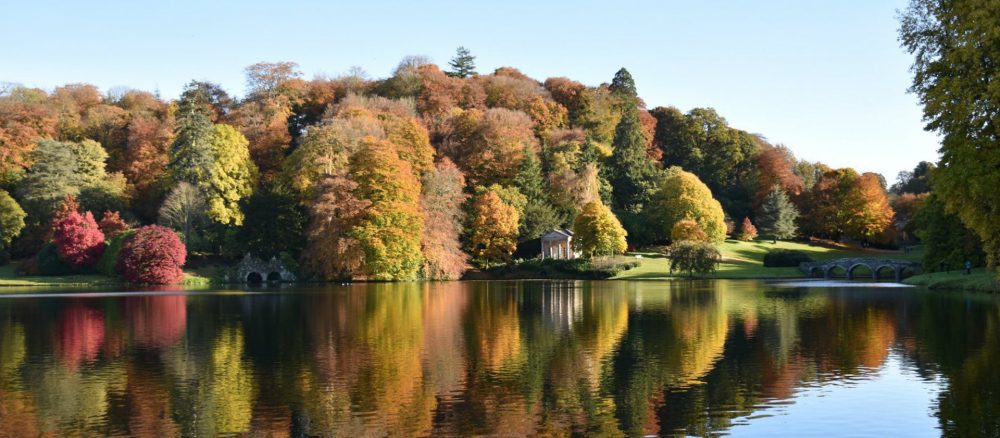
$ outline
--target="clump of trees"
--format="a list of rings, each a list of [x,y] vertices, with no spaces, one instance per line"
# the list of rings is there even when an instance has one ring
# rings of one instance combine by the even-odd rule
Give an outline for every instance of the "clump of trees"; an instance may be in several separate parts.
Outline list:
[[[550,228],[577,228],[577,247],[586,257],[620,253],[629,247],[693,241],[715,243],[727,238],[726,218],[746,218],[772,240],[814,236],[892,246],[897,222],[911,223],[907,236],[915,236],[919,205],[904,194],[926,189],[938,171],[923,163],[888,192],[880,176],[800,160],[788,148],[732,126],[711,107],[682,112],[668,105],[648,109],[631,74],[622,67],[607,84],[589,86],[561,76],[538,81],[511,67],[477,72],[474,55],[463,47],[443,70],[423,57],[405,57],[390,77],[371,80],[359,71],[332,78],[304,79],[296,63],[264,62],[247,67],[245,97],[235,98],[217,84],[192,80],[177,99],[162,99],[153,94],[132,90],[104,94],[91,85],[67,85],[50,91],[14,86],[0,96],[0,245],[20,259],[60,253],[45,245],[54,238],[52,225],[76,210],[86,222],[86,212],[105,212],[96,228],[108,248],[123,247],[131,225],[159,224],[177,232],[185,247],[200,256],[233,260],[245,253],[298,261],[302,276],[320,279],[405,280],[419,278],[458,279],[469,267],[508,262]],[[77,208],[60,209],[67,195],[76,198]],[[108,254],[100,265],[108,272]]]
[[[710,243],[693,241],[680,241],[671,245],[669,253],[671,271],[687,272],[688,276],[699,275],[706,275],[715,271],[721,259],[721,255],[716,247]]]

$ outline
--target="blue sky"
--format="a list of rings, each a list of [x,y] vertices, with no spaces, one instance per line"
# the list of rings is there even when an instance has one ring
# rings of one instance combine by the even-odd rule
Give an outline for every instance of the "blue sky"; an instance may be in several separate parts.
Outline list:
[[[629,68],[648,107],[672,105],[685,111],[695,107],[714,107],[731,125],[788,145],[800,158],[883,173],[891,183],[899,171],[910,169],[920,160],[937,160],[937,136],[924,132],[917,97],[908,93],[910,57],[898,47],[896,10],[905,7],[905,0],[821,2],[791,1],[702,1],[599,2],[587,1],[414,2],[360,1],[66,1],[36,0],[4,5],[0,39],[6,43],[0,59],[0,80],[45,88],[75,82],[158,90],[165,97],[176,97],[185,83],[196,78],[220,83],[233,94],[243,95],[243,67],[259,61],[295,61],[306,75],[338,75],[360,65],[372,77],[385,77],[404,55],[425,55],[443,66],[460,44],[472,49],[481,73],[509,64],[540,80],[563,75],[591,85],[609,81],[619,67]]]

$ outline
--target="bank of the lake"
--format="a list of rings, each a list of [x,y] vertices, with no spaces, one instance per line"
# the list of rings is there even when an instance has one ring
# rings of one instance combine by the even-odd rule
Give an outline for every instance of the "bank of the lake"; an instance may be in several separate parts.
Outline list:
[[[763,258],[768,252],[776,250],[794,250],[808,254],[814,261],[819,261],[850,257],[867,257],[919,261],[923,254],[919,251],[904,252],[900,251],[878,250],[836,246],[828,244],[781,241],[773,243],[769,240],[757,240],[749,242],[734,240],[727,240],[717,246],[723,258],[717,271],[706,277],[716,279],[758,279],[803,277],[802,271],[795,267],[763,267]],[[638,267],[620,273],[612,278],[622,280],[651,279],[661,279],[679,277],[678,273],[670,273],[668,260],[662,253],[634,253],[640,257]]]
[[[766,279],[803,277],[801,271],[794,267],[763,267],[763,258],[768,252],[776,250],[791,250],[800,251],[819,261],[847,257],[875,257],[919,261],[921,255],[919,251],[910,252],[860,249],[826,244],[760,240],[749,242],[727,240],[718,246],[723,259],[717,271],[706,277],[714,279]],[[538,278],[561,279],[592,279],[637,280],[683,278],[682,274],[670,272],[668,259],[659,252],[634,252],[597,266],[586,263],[563,261],[535,261],[488,270],[472,272],[466,279],[523,279]],[[67,286],[104,286],[121,284],[121,280],[99,275],[31,276],[17,276],[13,265],[0,267],[0,286],[44,287]],[[223,268],[214,266],[185,269],[184,286],[204,286],[223,283]],[[959,287],[968,290],[984,290],[976,287]]]
[[[936,290],[975,291],[996,293],[1000,292],[1000,283],[997,279],[997,271],[983,268],[973,269],[972,274],[966,274],[962,271],[939,272],[922,274],[905,279],[902,283],[925,287],[929,289]]]

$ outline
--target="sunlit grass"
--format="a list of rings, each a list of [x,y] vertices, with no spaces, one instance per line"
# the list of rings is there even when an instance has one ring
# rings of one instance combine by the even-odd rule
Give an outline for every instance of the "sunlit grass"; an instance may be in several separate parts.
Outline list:
[[[1000,282],[997,278],[997,271],[983,268],[973,269],[972,274],[966,275],[963,271],[959,270],[948,272],[941,272],[921,274],[905,279],[902,283],[926,287],[930,289],[938,289],[966,291],[973,291],[1000,292]]]
[[[827,245],[782,241],[772,244],[770,240],[758,240],[750,242],[728,240],[717,246],[723,258],[716,273],[710,274],[708,278],[787,278],[804,276],[799,269],[794,267],[768,268],[763,267],[763,256],[770,251],[780,249],[801,251],[818,261],[849,257],[871,257],[919,261],[921,256],[920,251],[912,251],[906,254],[902,251],[876,250],[836,247]],[[652,253],[632,253],[633,256],[641,255],[640,266],[617,275],[614,279],[647,279],[670,278],[669,262],[662,254]]]

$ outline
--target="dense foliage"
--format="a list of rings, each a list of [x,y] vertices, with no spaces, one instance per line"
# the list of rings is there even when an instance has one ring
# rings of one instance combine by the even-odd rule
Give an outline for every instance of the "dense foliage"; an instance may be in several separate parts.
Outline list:
[[[598,200],[594,200],[584,206],[581,212],[576,218],[573,229],[573,247],[586,258],[591,258],[595,256],[609,256],[624,253],[627,247],[626,237],[627,233],[610,209]]]
[[[1000,141],[1000,90],[996,86],[1000,71],[996,67],[996,60],[1000,55],[1000,3],[982,0],[944,1],[940,0],[913,0],[901,16],[900,38],[904,47],[914,56],[912,90],[918,95],[923,106],[927,128],[942,135],[941,159],[933,173],[933,187],[948,211],[955,213],[965,225],[974,230],[982,240],[988,261],[993,265],[1000,263],[1000,192]]]
[[[695,221],[707,235],[710,241],[717,242],[724,240],[726,230],[724,213],[721,205],[713,196],[708,187],[693,174],[679,169],[674,168],[669,170],[667,175],[660,184],[659,190],[655,195],[648,208],[648,215],[657,229],[656,236],[661,239],[668,237],[675,224],[684,219],[690,219]]]
[[[137,229],[123,241],[117,260],[117,271],[121,273],[124,278],[133,283],[146,284],[169,284],[179,282],[183,277],[183,272],[180,268],[184,265],[187,254],[185,247],[175,232],[168,228],[156,225],[149,225]]]
[[[26,214],[20,206],[6,191],[0,190],[0,252],[15,238],[20,234],[24,227]]]
[[[714,272],[717,268],[718,264],[721,260],[721,254],[715,246],[706,242],[680,241],[672,244],[669,249],[670,265],[671,271],[685,272],[690,276],[697,275],[705,275]]]
[[[94,86],[76,84],[44,90],[13,86],[0,94],[0,185],[13,199],[0,198],[0,220],[5,220],[0,241],[18,258],[30,258],[54,237],[52,226],[74,211],[104,213],[100,227],[111,242],[131,224],[158,223],[179,232],[185,247],[201,257],[230,262],[246,253],[297,259],[306,278],[397,280],[421,278],[457,279],[471,266],[509,262],[515,249],[537,255],[537,238],[551,229],[592,227],[576,239],[588,256],[622,252],[624,248],[691,240],[719,242],[727,235],[727,219],[756,223],[769,238],[819,237],[893,246],[897,224],[904,238],[914,239],[917,194],[929,189],[935,166],[925,162],[900,177],[890,196],[880,176],[798,160],[787,146],[769,144],[764,136],[733,127],[711,107],[684,112],[666,105],[648,109],[630,72],[622,67],[605,85],[589,86],[561,76],[538,81],[509,66],[477,73],[473,53],[461,47],[445,72],[424,57],[406,57],[388,78],[369,79],[360,70],[335,78],[306,79],[293,62],[261,62],[245,68],[247,88],[239,99],[212,82],[191,81],[177,99],[163,99],[149,92],[115,90],[104,95]]]
[[[105,237],[93,217],[92,213],[88,211],[83,214],[74,211],[54,224],[54,237],[53,241],[62,259],[69,264],[75,267],[87,266],[96,262],[103,253],[105,246]]]

